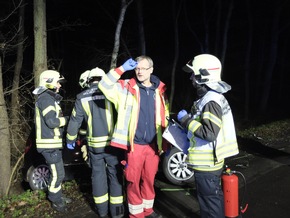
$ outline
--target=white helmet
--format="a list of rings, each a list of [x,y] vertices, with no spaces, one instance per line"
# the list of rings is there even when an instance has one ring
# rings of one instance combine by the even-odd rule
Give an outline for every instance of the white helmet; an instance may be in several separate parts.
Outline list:
[[[221,72],[222,68],[220,60],[216,57],[212,55],[208,54],[202,54],[194,57],[194,59],[186,64],[186,65],[183,69],[187,72],[193,72],[195,76],[195,80],[197,84],[204,84],[208,86],[210,88],[218,92],[224,93],[231,89],[231,86],[226,83],[227,82],[221,81]]]
[[[88,70],[81,74],[81,75],[79,79],[79,83],[82,88],[88,87],[89,85],[90,80],[94,77],[101,77],[105,75],[105,72],[101,69],[97,67],[91,70]]]
[[[82,88],[88,87],[88,82],[87,84],[88,78],[88,76],[90,72],[88,69],[87,71],[86,71],[80,75],[79,82],[79,84],[81,87]]]
[[[52,70],[45,70],[47,71],[43,71],[40,75],[39,86],[45,87],[49,89],[55,89],[57,85],[57,82],[64,81],[65,79],[59,72]]]
[[[93,69],[90,71],[90,72],[88,76],[88,80],[89,80],[93,77],[103,77],[105,74],[105,72],[101,69],[97,67]]]

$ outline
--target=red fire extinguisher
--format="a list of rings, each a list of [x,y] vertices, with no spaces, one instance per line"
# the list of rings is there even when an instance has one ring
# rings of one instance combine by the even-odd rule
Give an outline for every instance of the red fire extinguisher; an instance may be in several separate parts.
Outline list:
[[[223,172],[222,179],[222,183],[224,196],[225,216],[227,217],[231,217],[231,218],[240,216],[240,212],[243,213],[247,210],[248,204],[246,204],[245,208],[239,207],[239,185],[238,176],[235,174],[239,174],[243,177],[245,184],[244,188],[245,187],[246,189],[246,184],[244,175],[241,173],[237,171],[233,171],[229,168],[228,168]]]

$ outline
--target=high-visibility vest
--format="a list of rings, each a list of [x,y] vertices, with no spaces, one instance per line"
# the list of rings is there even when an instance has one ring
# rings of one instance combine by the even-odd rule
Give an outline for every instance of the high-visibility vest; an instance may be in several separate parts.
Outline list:
[[[221,94],[213,91],[209,91],[206,95],[194,103],[197,111],[202,111],[203,108],[208,102],[213,101],[220,105],[222,109],[222,119],[213,121],[218,125],[220,125],[220,130],[216,140],[212,142],[207,141],[194,136],[190,138],[190,147],[188,150],[188,162],[194,169],[204,171],[211,171],[220,169],[223,165],[224,159],[225,158],[235,155],[239,153],[236,135],[234,122],[232,114],[231,109],[225,97]],[[194,120],[189,123],[188,130],[189,132],[194,133],[199,126],[201,125],[199,121]],[[207,112],[203,117],[210,116]]]

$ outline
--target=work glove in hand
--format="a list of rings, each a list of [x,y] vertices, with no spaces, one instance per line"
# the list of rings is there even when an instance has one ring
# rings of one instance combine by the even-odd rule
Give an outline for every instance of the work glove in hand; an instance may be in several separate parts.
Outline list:
[[[82,156],[85,161],[87,161],[88,157],[87,149],[86,145],[84,145],[81,147],[81,151],[83,152]]]
[[[182,109],[184,110],[182,110],[178,113],[177,118],[180,123],[182,127],[187,128],[188,125],[191,119],[191,114],[188,114],[186,110]]]
[[[73,150],[75,147],[75,142],[73,143],[69,144],[71,143],[67,143],[67,148],[71,150]]]
[[[127,71],[135,69],[138,63],[134,60],[131,58],[127,60],[122,66],[125,71]]]
[[[178,112],[177,117],[178,121],[181,121],[182,118],[188,114],[186,110],[182,109],[184,110],[179,111],[179,114]]]

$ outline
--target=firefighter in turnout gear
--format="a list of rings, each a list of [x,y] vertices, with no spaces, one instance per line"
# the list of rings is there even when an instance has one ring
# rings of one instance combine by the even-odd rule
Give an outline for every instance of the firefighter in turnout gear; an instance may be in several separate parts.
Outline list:
[[[181,110],[177,116],[178,119],[187,132],[188,139],[190,140],[190,146],[188,150],[187,162],[194,170],[195,181],[197,192],[197,196],[200,207],[201,218],[224,218],[224,198],[221,186],[221,176],[225,158],[235,155],[239,153],[237,142],[233,117],[230,106],[223,94],[230,90],[231,86],[221,80],[221,64],[218,58],[209,54],[202,54],[197,56],[183,68],[185,71],[191,73],[190,79],[196,91],[197,99],[194,103],[189,114],[186,110]]]
[[[126,160],[122,161],[124,168],[124,174],[127,181],[127,198],[130,218],[135,217],[142,218],[147,217],[153,218],[162,217],[153,210],[155,196],[154,185],[154,181],[158,168],[159,160],[159,156],[166,148],[166,143],[164,139],[162,142],[162,134],[167,125],[166,117],[169,115],[169,106],[165,92],[166,86],[157,76],[153,75],[153,62],[151,58],[147,56],[139,56],[135,60],[129,59],[121,66],[107,73],[100,82],[99,87],[107,98],[112,102],[117,110],[118,114],[117,120],[111,142],[111,145],[126,150]],[[131,79],[121,80],[120,78],[125,71],[134,70],[135,74]]]
[[[77,95],[76,102],[69,121],[66,138],[67,140],[67,147],[70,149],[74,149],[78,132],[82,124],[83,120],[85,120],[87,127],[86,135],[87,137],[89,158],[92,171],[92,189],[95,205],[97,212],[100,217],[108,217],[110,212],[111,217],[116,218],[123,217],[124,213],[123,196],[122,192],[123,182],[122,168],[120,162],[123,158],[124,152],[120,149],[109,146],[114,126],[113,111],[113,105],[105,97],[98,87],[99,80],[105,75],[104,71],[99,68],[95,68],[90,71],[86,71],[81,76],[79,82],[82,88],[89,87]]]
[[[66,212],[66,203],[69,203],[71,200],[63,196],[61,187],[65,174],[62,157],[63,139],[63,128],[67,123],[67,117],[63,117],[62,111],[58,103],[62,100],[62,96],[58,94],[59,90],[61,86],[60,82],[64,81],[64,78],[57,71],[51,70],[46,70],[40,74],[39,86],[32,92],[37,96],[35,107],[35,117],[36,139],[36,143],[37,151],[43,155],[47,163],[51,173],[48,183],[48,198],[52,203],[52,208],[60,212]]]

